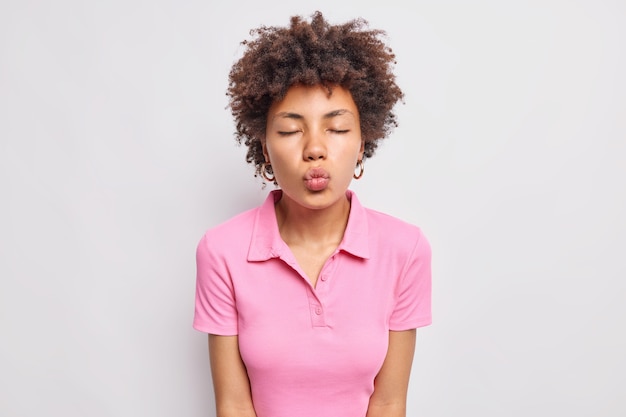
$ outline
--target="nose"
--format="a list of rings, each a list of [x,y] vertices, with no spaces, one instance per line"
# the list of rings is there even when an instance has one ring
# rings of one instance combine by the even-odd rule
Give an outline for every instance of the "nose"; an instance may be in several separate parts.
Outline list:
[[[303,156],[305,160],[312,161],[325,159],[327,155],[327,151],[322,132],[311,132],[308,136],[305,146],[303,150]]]

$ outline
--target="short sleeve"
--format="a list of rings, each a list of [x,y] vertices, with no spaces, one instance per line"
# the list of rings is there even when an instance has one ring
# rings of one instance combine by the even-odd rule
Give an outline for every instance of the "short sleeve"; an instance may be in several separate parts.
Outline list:
[[[396,292],[395,305],[390,318],[389,326],[390,330],[399,331],[413,329],[431,324],[432,320],[431,307],[431,246],[421,231],[400,277]]]
[[[215,242],[212,242],[208,234],[205,234],[197,246],[196,257],[197,270],[196,281],[195,311],[193,325],[196,330],[217,335],[238,335],[238,318],[232,281],[224,258],[218,255],[218,251],[215,250]]]

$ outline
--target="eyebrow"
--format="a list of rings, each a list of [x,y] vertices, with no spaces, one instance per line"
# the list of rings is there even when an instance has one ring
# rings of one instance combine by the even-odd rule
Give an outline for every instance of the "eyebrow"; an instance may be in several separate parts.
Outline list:
[[[274,115],[273,119],[279,118],[298,119],[305,119],[301,114],[290,112],[280,112]],[[327,113],[322,116],[323,119],[328,119],[346,114],[352,114],[352,112],[346,109],[338,109]]]

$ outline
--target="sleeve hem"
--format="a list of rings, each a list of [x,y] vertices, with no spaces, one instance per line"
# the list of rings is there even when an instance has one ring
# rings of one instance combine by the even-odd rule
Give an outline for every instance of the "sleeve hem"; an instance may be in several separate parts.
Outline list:
[[[401,331],[410,330],[418,328],[427,326],[432,324],[432,317],[424,317],[424,318],[416,320],[399,323],[390,324],[389,329],[391,331]]]
[[[201,323],[193,322],[193,328],[198,331],[205,333],[223,336],[234,336],[238,335],[238,329],[233,327],[224,327],[209,325]]]

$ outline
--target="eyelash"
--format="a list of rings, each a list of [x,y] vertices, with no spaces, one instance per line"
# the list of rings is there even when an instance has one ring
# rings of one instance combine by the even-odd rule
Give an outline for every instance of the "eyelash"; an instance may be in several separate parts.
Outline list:
[[[287,136],[295,134],[301,132],[299,131],[277,131],[278,135],[283,136]],[[345,134],[349,132],[349,130],[345,130],[329,129],[330,132],[338,134]]]

